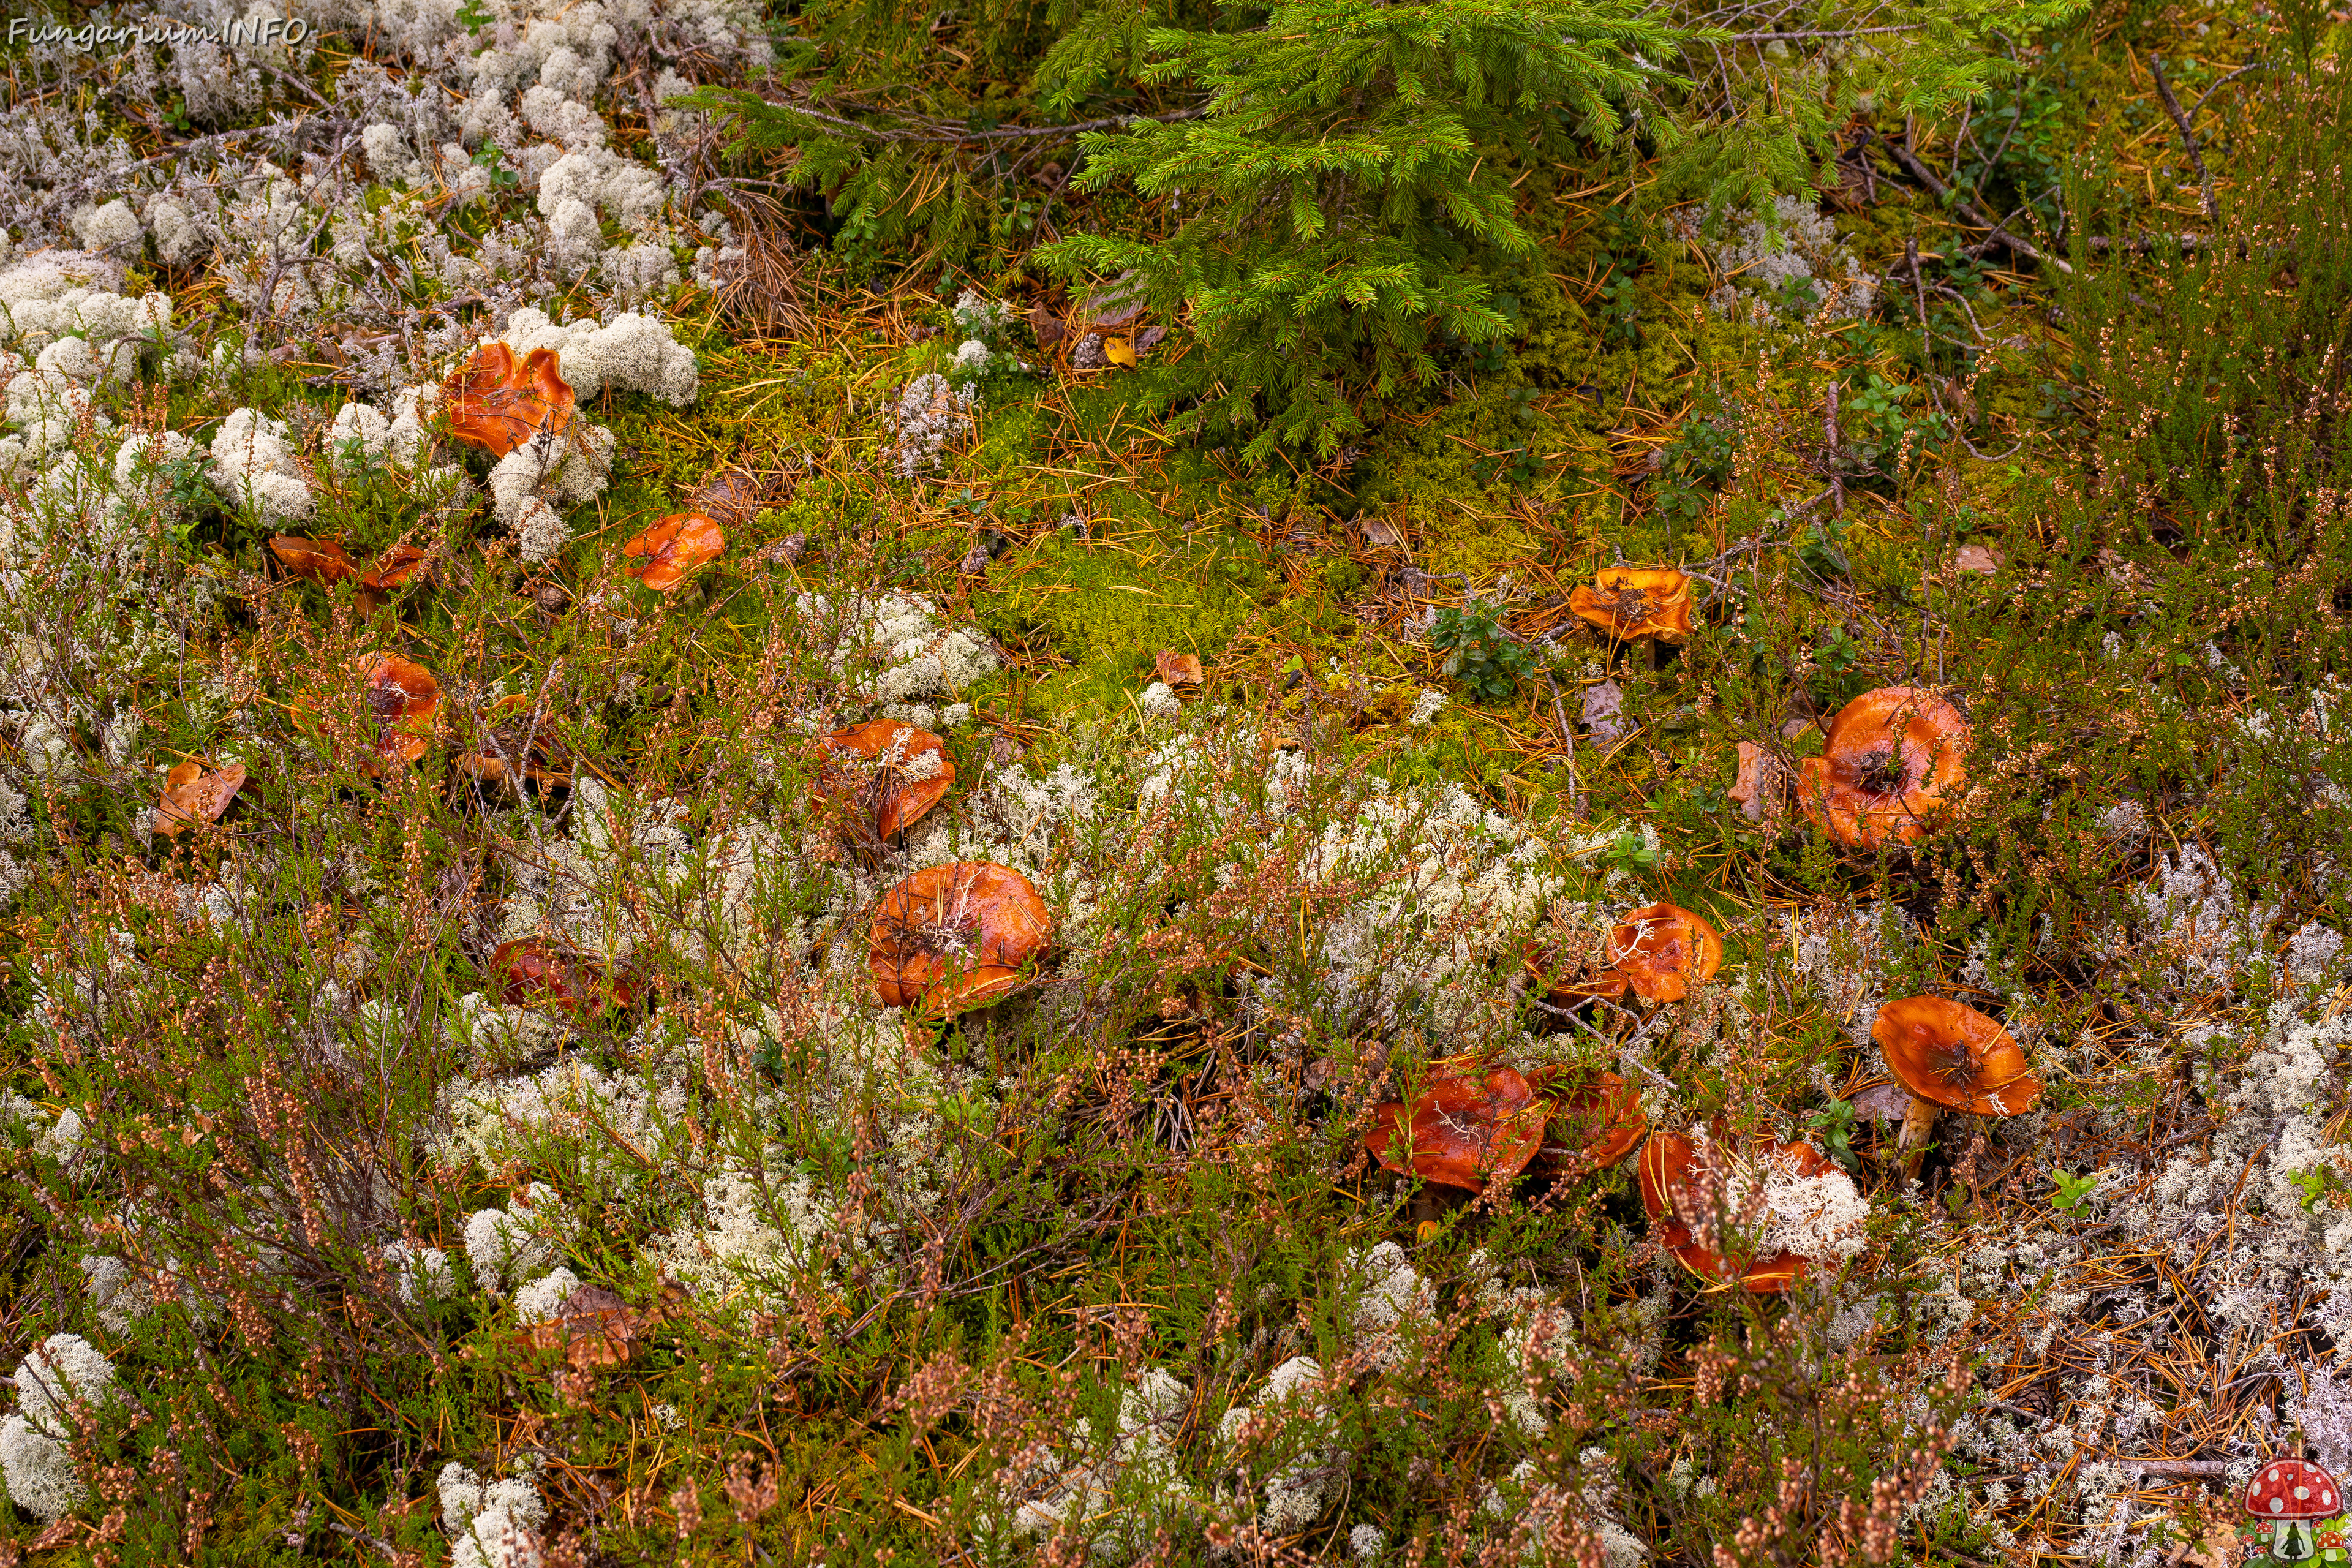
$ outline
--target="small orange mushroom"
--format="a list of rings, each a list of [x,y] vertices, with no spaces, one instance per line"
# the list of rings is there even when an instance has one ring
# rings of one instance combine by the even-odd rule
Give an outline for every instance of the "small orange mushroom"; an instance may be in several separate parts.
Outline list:
[[[1748,820],[1769,824],[1777,823],[1783,814],[1786,790],[1786,766],[1757,742],[1741,741],[1735,742],[1737,771],[1734,782],[1727,792],[1727,799],[1738,805]]]
[[[1622,1000],[1630,987],[1627,976],[1617,969],[1602,968],[1572,979],[1563,977],[1568,968],[1557,952],[1533,941],[1523,949],[1523,966],[1529,978],[1545,987],[1544,1001],[1553,1012],[1573,1011],[1596,999],[1613,1003]]]
[[[1367,1149],[1384,1168],[1478,1194],[1491,1182],[1510,1180],[1523,1171],[1543,1145],[1551,1104],[1523,1074],[1507,1067],[1495,1067],[1476,1077],[1448,1072],[1431,1079],[1408,1110],[1401,1100],[1374,1107],[1372,1125],[1363,1136]]]
[[[1897,1144],[1906,1151],[1905,1174],[1916,1175],[1925,1157],[1927,1140],[1942,1108],[1982,1115],[2014,1115],[2036,1104],[2044,1086],[2032,1075],[2021,1047],[2000,1025],[1981,1012],[1945,997],[1921,995],[1887,1002],[1874,1020],[1873,1034],[1894,1074],[1912,1094]]]
[[[1724,1226],[1752,1226],[1764,1218],[1764,1161],[1785,1162],[1801,1179],[1822,1175],[1836,1167],[1811,1144],[1769,1142],[1747,1151],[1735,1150],[1717,1140],[1703,1138],[1696,1143],[1667,1132],[1657,1132],[1643,1145],[1636,1171],[1643,1205],[1660,1243],[1715,1289],[1740,1283],[1759,1294],[1784,1291],[1817,1262],[1791,1250],[1748,1258],[1729,1250]]]
[[[878,720],[827,736],[823,748],[834,765],[820,772],[819,792],[856,800],[856,808],[880,838],[889,838],[930,811],[949,794],[957,774],[938,735],[889,720]],[[851,763],[852,758],[875,764],[869,775]]]
[[[1692,630],[1692,578],[1671,567],[1636,568],[1606,567],[1596,574],[1594,587],[1577,586],[1570,593],[1569,606],[1575,615],[1608,633],[1614,641],[1629,641],[1646,637],[1672,646],[1685,642]]]
[[[1154,655],[1155,671],[1160,680],[1172,688],[1201,685],[1202,679],[1202,665],[1198,656],[1162,649]]]
[[[532,350],[520,363],[508,344],[496,341],[480,347],[465,366],[446,380],[442,387],[453,437],[502,458],[538,436],[560,436],[567,426],[576,402],[572,388],[561,377],[557,352],[544,347]]]
[[[362,578],[362,587],[371,590],[383,591],[404,585],[429,559],[428,552],[420,547],[403,543],[393,546],[378,558]]]
[[[1622,973],[1635,994],[1653,1003],[1681,1001],[1692,988],[1706,984],[1721,968],[1723,942],[1717,930],[1700,915],[1670,903],[1661,902],[1632,910],[1612,931],[1611,954],[1616,972]]]
[[[1052,936],[1052,917],[1028,879],[1008,868],[986,862],[954,862],[918,870],[884,895],[870,933],[869,969],[885,1005],[910,1006],[939,1014],[950,1014],[991,1004],[1026,983],[1029,966],[1044,952]]]
[[[551,737],[545,723],[508,722],[480,730],[474,749],[457,757],[457,766],[480,784],[517,793],[526,781],[544,791],[572,785],[572,757],[567,748]],[[530,698],[518,694],[502,698],[491,708],[494,715],[510,714],[530,704]]]
[[[388,653],[374,659],[366,671],[366,700],[380,729],[375,752],[385,760],[414,761],[427,750],[439,700],[438,681],[423,666]],[[363,771],[377,772],[373,765],[363,762]]]
[[[1547,1156],[1581,1154],[1595,1171],[1608,1169],[1631,1153],[1650,1130],[1636,1090],[1622,1077],[1602,1071],[1585,1075],[1553,1100],[1548,1131]]]
[[[1924,688],[1889,687],[1864,693],[1841,710],[1829,726],[1823,754],[1800,763],[1800,802],[1816,826],[1844,847],[1864,848],[1918,840],[1966,780],[1965,757],[1970,729],[1956,709],[1937,692]]]
[[[489,968],[499,984],[501,1000],[510,1005],[555,1005],[575,1014],[608,1007],[626,1008],[634,1003],[638,990],[635,980],[625,969],[613,970],[595,961],[551,945],[538,937],[528,937],[504,942],[490,954]]]
[[[171,768],[155,816],[152,832],[171,837],[203,822],[216,822],[223,816],[248,775],[241,763],[207,773],[197,762],[185,761]]]
[[[289,577],[312,579],[328,584],[361,575],[360,568],[352,562],[339,542],[297,536],[280,535],[271,537],[268,544]]]
[[[716,558],[725,547],[725,534],[718,522],[698,511],[665,516],[653,526],[625,542],[621,550],[625,556],[648,556],[646,563],[626,566],[625,570],[652,590],[666,592],[677,586],[692,570]]]

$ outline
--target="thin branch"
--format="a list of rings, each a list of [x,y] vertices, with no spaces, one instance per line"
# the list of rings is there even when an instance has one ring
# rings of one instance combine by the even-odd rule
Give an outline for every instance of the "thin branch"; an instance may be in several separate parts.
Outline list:
[[[2200,178],[2202,209],[2209,221],[2219,222],[2212,178],[2202,158],[2200,143],[2162,68],[2159,55],[2150,50],[2147,57],[2152,76],[2161,100],[2178,130],[2191,163]]]
[[[1707,41],[1732,44],[1748,43],[1827,41],[1870,36],[1910,33],[1921,30],[1925,24],[1911,24],[1840,30],[1819,30],[1759,32],[1730,35]]]
[[[2207,90],[2191,111],[2191,117],[2202,111],[2207,102],[2224,86],[2242,76],[2254,71],[2273,68],[2271,61],[2256,61],[2234,68],[2215,81]]]
[[[887,144],[903,143],[956,145],[1045,137],[1069,137],[1090,132],[1119,128],[1137,123],[1171,123],[1203,118],[1209,111],[1206,105],[1156,114],[1121,115],[1053,126],[999,128],[987,131],[945,130],[939,121],[926,121],[924,129],[883,130],[844,117],[801,105],[762,99],[770,106],[835,129]]]
[[[1971,202],[1958,195],[1929,170],[1907,149],[1885,138],[1869,132],[1905,168],[1940,199],[1951,200],[1954,210],[1968,222],[1989,231],[1987,246],[1998,243],[2028,258],[2048,265],[2071,277],[2074,269],[2066,260],[2047,254],[2024,238],[2005,233],[2006,220],[1997,225]]]

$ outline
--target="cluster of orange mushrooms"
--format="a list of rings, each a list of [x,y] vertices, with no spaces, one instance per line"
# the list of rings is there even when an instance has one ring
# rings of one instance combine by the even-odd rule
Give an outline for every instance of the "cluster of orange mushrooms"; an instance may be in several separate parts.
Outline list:
[[[556,352],[541,347],[519,359],[506,343],[486,344],[442,384],[442,405],[452,438],[503,458],[533,439],[558,439],[570,425],[577,399],[560,374]],[[666,516],[622,545],[626,572],[653,591],[667,593],[724,551],[726,524],[740,524],[755,515],[763,499],[762,486],[749,472],[731,468],[704,484],[688,511]],[[437,680],[422,664],[386,653],[363,661],[364,698],[375,732],[359,764],[363,774],[378,778],[423,756],[431,744],[441,696]],[[506,721],[529,700],[511,696],[496,703],[457,765],[478,784],[517,794],[526,783],[544,790],[570,785],[572,760],[563,748],[537,728]],[[338,540],[277,534],[268,542],[286,576],[328,585],[355,581],[362,607],[371,614],[394,592],[419,580],[434,560],[431,551],[399,542],[362,567]],[[170,771],[157,810],[153,831],[167,837],[223,817],[247,781],[242,764],[211,771],[190,760]]]
[[[1844,847],[1864,848],[1918,840],[1965,784],[1969,726],[1954,706],[1933,689],[1904,686],[1869,690],[1843,708],[1827,727],[1822,752],[1798,764],[1799,802],[1816,828]],[[1568,597],[1570,611],[1607,635],[1612,644],[1648,639],[1664,646],[1679,646],[1691,636],[1695,578],[1671,566],[1602,568],[1591,587],[1578,585]],[[1761,812],[1764,794],[1777,794],[1777,784],[1764,776],[1772,766],[1760,745],[1740,742],[1739,773],[1730,797]]]
[[[1034,886],[1016,870],[991,862],[959,861],[919,869],[891,888],[880,901],[868,937],[868,969],[882,1003],[940,1018],[990,1005],[1024,985],[1052,942],[1053,919]],[[840,813],[841,826],[860,847],[870,850],[897,837],[946,799],[957,775],[940,736],[891,720],[878,720],[829,735],[821,746],[817,789]]]
[[[568,427],[577,405],[573,390],[561,376],[556,351],[541,347],[518,359],[508,344],[496,342],[484,345],[442,384],[442,405],[450,437],[503,458],[533,440],[557,441]],[[751,477],[737,469],[721,475],[704,487],[687,511],[665,516],[621,545],[625,572],[655,592],[668,593],[724,551],[726,524],[746,521],[757,512],[762,492]],[[392,590],[405,585],[430,559],[427,551],[406,543],[395,545],[370,568],[359,567],[337,541],[279,534],[268,542],[288,576],[332,584],[357,578],[362,606],[372,614]]]
[[[363,777],[381,779],[425,756],[432,744],[442,707],[441,686],[429,669],[412,660],[389,653],[362,658],[359,665],[367,739],[356,763]],[[569,787],[572,776],[570,752],[540,727],[517,721],[511,717],[530,700],[518,695],[498,699],[474,725],[471,747],[457,757],[457,767],[478,783],[518,794],[525,782],[543,791]],[[153,832],[171,837],[199,825],[221,820],[248,779],[241,763],[209,771],[192,760],[172,768],[157,807]]]
[[[1549,1068],[1527,1072],[1468,1056],[1440,1059],[1415,1099],[1375,1106],[1364,1146],[1381,1167],[1473,1195],[1538,1174],[1561,1178],[1606,1170],[1640,1149],[1636,1173],[1642,1200],[1657,1241],[1709,1288],[1782,1292],[1821,1263],[1794,1251],[1743,1252],[1732,1231],[1758,1220],[1768,1163],[1801,1180],[1826,1176],[1835,1165],[1811,1144],[1652,1131],[1636,1091],[1615,1073]],[[2015,1040],[1992,1018],[1955,1000],[1922,994],[1885,1004],[1872,1031],[1890,1069],[1912,1097],[1897,1142],[1906,1179],[1917,1174],[1936,1118],[1945,1110],[2007,1116],[2032,1109],[2042,1091]],[[1680,1001],[1715,976],[1724,953],[1720,935],[1702,916],[1663,902],[1632,911],[1612,930],[1609,968],[1588,978],[1553,984],[1539,953],[1528,959],[1555,1010],[1634,996],[1653,1005]]]

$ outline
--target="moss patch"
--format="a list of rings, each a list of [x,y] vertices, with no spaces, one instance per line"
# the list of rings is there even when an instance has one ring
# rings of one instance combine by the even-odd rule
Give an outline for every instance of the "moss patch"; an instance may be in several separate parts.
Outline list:
[[[1046,655],[1070,667],[1049,677],[1034,696],[1055,712],[1087,702],[1116,707],[1149,676],[1153,654],[1163,649],[1216,658],[1276,584],[1255,547],[1225,535],[1212,542],[1141,532],[1099,542],[1060,533],[1042,539],[1003,561],[973,604],[980,622],[994,636],[1033,656]]]

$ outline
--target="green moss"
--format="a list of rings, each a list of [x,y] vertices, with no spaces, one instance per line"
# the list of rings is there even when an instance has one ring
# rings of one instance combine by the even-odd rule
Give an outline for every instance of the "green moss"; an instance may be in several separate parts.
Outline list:
[[[1031,651],[1055,655],[1071,665],[1034,691],[1034,698],[1056,712],[1087,703],[1115,709],[1146,679],[1153,654],[1163,649],[1213,658],[1275,590],[1276,583],[1254,547],[1235,540],[1170,542],[1151,534],[1097,543],[1055,533],[1001,561],[973,605],[982,625],[999,638]]]

